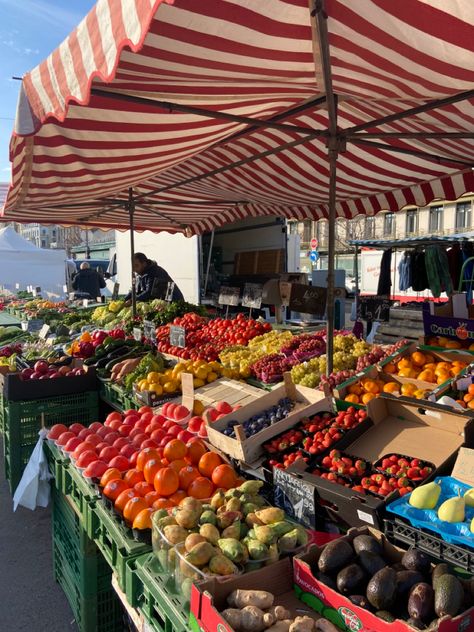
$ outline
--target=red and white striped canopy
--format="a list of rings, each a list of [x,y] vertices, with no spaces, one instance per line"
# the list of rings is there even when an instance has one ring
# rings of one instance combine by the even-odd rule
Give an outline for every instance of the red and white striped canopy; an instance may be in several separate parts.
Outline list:
[[[59,48],[23,79],[14,133],[11,142],[12,182],[3,212],[5,220],[128,228],[128,216],[123,203],[131,186],[136,200],[135,228],[199,233],[246,216],[267,215],[315,219],[327,216],[329,173],[326,143],[328,122],[318,29],[311,13],[314,0],[101,0]],[[325,0],[333,85],[338,102],[338,126],[344,139],[337,166],[337,215],[347,217],[398,209],[409,204],[422,206],[436,198],[454,199],[474,188],[474,3],[458,0],[359,0]],[[397,119],[385,118],[442,99],[444,105]],[[270,127],[252,126],[244,119],[216,117],[223,113],[273,122]],[[162,102],[186,106],[178,112]],[[193,107],[208,111],[203,117]]]

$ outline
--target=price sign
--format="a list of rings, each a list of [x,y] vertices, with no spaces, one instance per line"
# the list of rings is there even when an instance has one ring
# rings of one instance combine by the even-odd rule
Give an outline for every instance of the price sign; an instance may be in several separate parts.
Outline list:
[[[146,339],[151,341],[154,345],[156,342],[156,327],[152,321],[144,320],[143,323],[144,335]]]
[[[167,288],[165,296],[165,301],[170,302],[172,302],[175,287],[175,283],[172,281],[168,283]]]
[[[41,293],[41,287],[39,286],[35,286],[37,287],[32,287],[32,291],[33,297],[39,296]]]
[[[87,308],[89,304],[89,299],[83,299],[83,307]]]
[[[44,321],[40,319],[31,319],[26,322],[26,331],[33,333],[41,332],[40,331],[44,325]]]
[[[186,345],[186,331],[184,327],[177,326],[171,325],[170,328],[170,344],[177,347],[184,348]]]
[[[285,510],[288,515],[307,527],[313,528],[315,525],[315,492],[314,485],[303,478],[300,474],[283,470],[279,468],[274,468],[273,473],[274,497],[275,504],[279,507]]]
[[[65,283],[65,285],[63,285],[63,292],[67,294],[68,292],[68,287]]]
[[[291,289],[291,293],[289,303],[289,307],[291,311],[310,314],[318,318],[324,318],[326,310],[327,296],[327,288],[312,286],[301,284],[292,284]]]
[[[244,286],[242,301],[242,306],[247,307],[251,309],[260,309],[262,302],[263,290],[263,286],[260,284],[250,283],[246,283]]]
[[[390,318],[390,312],[391,300],[385,297],[373,296],[368,297],[360,297],[360,311],[362,319],[376,321],[389,322]]]
[[[219,304],[223,305],[234,306],[239,306],[240,288],[237,287],[221,286],[218,300]]]
[[[18,291],[20,289],[20,285],[21,284],[17,283],[16,282],[15,287]]]
[[[114,283],[112,295],[112,300],[115,301],[117,300],[119,294],[119,290],[120,284],[118,283]]]
[[[48,324],[44,324],[41,329],[39,333],[39,337],[44,340],[45,339],[46,339],[48,335],[50,330],[50,326]]]
[[[143,332],[142,332],[141,328],[135,327],[133,329],[133,336],[136,341],[140,342],[142,339]]]

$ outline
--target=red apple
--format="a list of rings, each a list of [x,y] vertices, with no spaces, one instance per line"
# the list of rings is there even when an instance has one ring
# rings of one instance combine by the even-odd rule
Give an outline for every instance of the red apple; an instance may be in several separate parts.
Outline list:
[[[69,431],[64,431],[66,432],[61,433],[58,438],[56,442],[57,446],[64,446],[71,438],[75,438],[76,436],[73,432]]]
[[[188,430],[194,433],[198,433],[201,426],[204,423],[202,417],[198,416],[194,416],[189,420],[188,425]]]
[[[163,414],[165,414],[168,419],[174,419],[174,412],[178,406],[178,405],[174,403],[168,402],[167,408],[166,409],[166,413],[163,409]]]
[[[180,432],[181,432],[183,428],[182,427],[178,425],[175,425],[170,428],[169,428],[167,432],[174,437],[177,437]]]
[[[84,440],[89,436],[93,434],[94,434],[89,428],[85,428],[79,432],[78,436],[82,439]]]
[[[31,368],[26,368],[21,371],[21,375],[20,373],[22,379],[25,380],[31,379],[31,376],[35,373],[33,369]]]
[[[176,437],[172,436],[174,435],[166,434],[162,439],[160,442],[160,447],[164,447],[170,441]]]
[[[129,435],[133,427],[134,426],[123,424],[118,428],[118,431],[120,435],[125,437]]]
[[[142,417],[135,425],[134,430],[138,430],[145,433],[150,424],[150,421],[146,420],[145,421]]]
[[[78,459],[81,454],[86,451],[87,452],[94,452],[94,454],[96,454],[96,450],[94,448],[91,444],[84,441],[81,441],[76,447],[73,453],[73,457],[74,459]]]
[[[140,448],[141,444],[148,439],[148,435],[144,434],[146,433],[142,433],[138,435],[137,435],[133,438],[132,443],[136,448]]]
[[[110,429],[109,427],[105,426],[103,426],[103,427],[98,430],[97,429],[97,434],[98,434],[103,438],[109,434],[111,430]]]
[[[119,437],[114,441],[112,445],[119,451],[124,446],[129,444],[130,443],[127,437]]]
[[[34,367],[34,371],[42,375],[46,374],[49,369],[48,363],[42,360],[40,360],[35,363]]]
[[[144,434],[143,430],[142,430],[136,426],[130,431],[130,432],[128,436],[130,440],[134,440],[133,439],[135,436]]]
[[[116,439],[120,437],[120,435],[118,432],[114,431],[110,431],[106,436],[105,434],[104,441],[105,441],[109,444],[112,445]]]
[[[105,426],[99,422],[93,422],[89,427],[90,430],[95,433],[98,434],[99,429],[103,428]]]
[[[114,420],[111,420],[108,427],[112,430],[113,430],[117,431],[121,426],[123,422],[121,420],[117,419],[112,419]]]
[[[104,441],[103,441],[94,447],[99,455],[103,448],[109,447],[109,444]]]
[[[147,424],[150,423],[153,417],[154,416],[152,412],[151,412],[148,411],[141,414],[140,421],[146,422]]]
[[[136,451],[129,457],[130,467],[132,468],[136,467],[137,459],[139,453],[140,452]]]
[[[202,424],[198,434],[198,437],[205,438],[207,438],[207,429],[206,424]]]
[[[162,424],[162,428],[166,430],[172,426],[176,424],[175,423],[172,419],[168,419]]]
[[[191,433],[186,430],[181,430],[181,431],[177,436],[177,438],[185,443],[187,443],[193,436]]]
[[[165,416],[161,414],[156,414],[158,415],[154,415],[151,420],[151,423],[155,423],[160,425],[161,426],[166,421],[166,417]]]
[[[91,434],[86,437],[85,441],[89,443],[93,446],[95,447],[102,442],[102,438],[99,435],[95,434]]]
[[[151,439],[159,443],[164,436],[166,435],[166,431],[160,428],[153,430],[153,431],[150,436]]]
[[[85,427],[83,424],[79,423],[74,423],[70,425],[69,430],[75,434],[78,435]]]
[[[224,401],[219,401],[215,406],[216,410],[221,414],[228,414],[232,412],[232,406],[226,402]]]
[[[126,416],[123,421],[122,424],[123,425],[127,425],[132,427],[132,429],[135,425],[141,419],[137,416]]]
[[[148,447],[153,448],[157,448],[159,445],[156,441],[150,438],[149,438],[142,442],[140,449],[141,450]]]
[[[176,421],[180,421],[184,419],[189,415],[189,411],[186,407],[182,405],[177,405],[173,412],[173,417]]]

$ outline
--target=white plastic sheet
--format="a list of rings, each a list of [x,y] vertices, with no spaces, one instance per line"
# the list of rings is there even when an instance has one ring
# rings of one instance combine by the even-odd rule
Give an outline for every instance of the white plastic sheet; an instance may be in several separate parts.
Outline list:
[[[46,428],[39,431],[39,439],[35,447],[18,486],[15,491],[13,499],[15,512],[19,505],[23,506],[33,511],[37,507],[47,507],[50,497],[50,488],[49,481],[53,477],[49,471],[47,460],[43,448],[43,443],[47,433]]]

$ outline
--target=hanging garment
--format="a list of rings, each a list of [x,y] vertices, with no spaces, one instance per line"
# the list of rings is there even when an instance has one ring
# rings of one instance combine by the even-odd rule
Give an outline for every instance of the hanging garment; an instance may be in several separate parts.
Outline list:
[[[391,281],[391,263],[392,251],[393,250],[389,249],[384,251],[381,262],[379,281],[378,284],[377,295],[382,296],[389,296],[390,294],[392,282]]]
[[[445,250],[438,246],[427,246],[425,254],[425,259],[426,271],[430,290],[435,298],[439,297],[443,291],[450,295],[453,293],[453,287],[449,271],[449,267],[448,258]]]
[[[412,264],[412,289],[417,292],[425,290],[429,288],[425,262],[425,252],[417,250],[413,253],[411,258]]]
[[[462,251],[459,244],[455,243],[452,247],[448,249],[446,254],[448,259],[449,271],[452,282],[453,287],[457,289],[459,285],[461,270],[463,262],[463,256]]]
[[[474,262],[470,261],[464,269],[464,280],[468,282],[462,284],[462,290],[467,292],[467,303],[468,305],[472,304],[473,296],[473,283],[469,281],[473,278],[474,270]],[[462,248],[462,252],[461,252],[463,263],[474,256],[474,244],[471,242],[464,242]]]
[[[411,253],[407,251],[404,254],[398,265],[399,281],[399,290],[404,291],[408,290],[412,286],[411,265]]]

